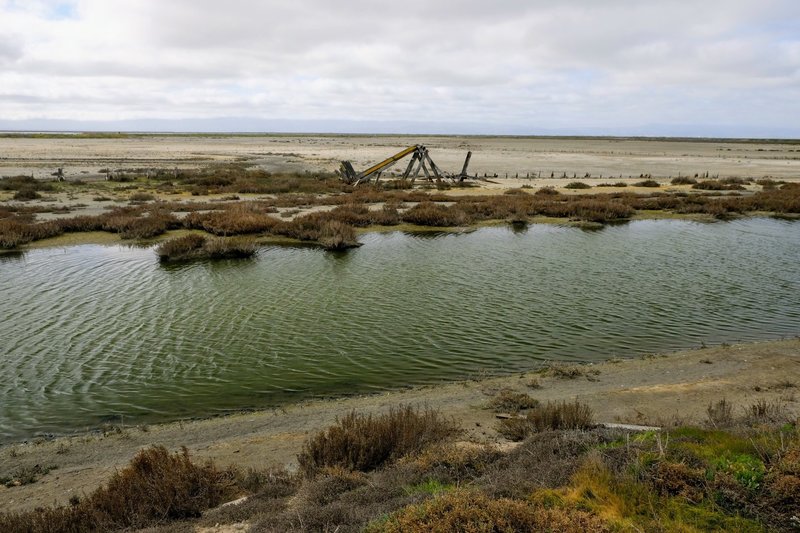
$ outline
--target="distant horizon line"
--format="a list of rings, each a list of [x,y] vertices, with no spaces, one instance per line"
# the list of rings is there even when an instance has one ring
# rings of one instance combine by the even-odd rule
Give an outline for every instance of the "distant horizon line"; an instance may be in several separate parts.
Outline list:
[[[298,131],[249,131],[211,130],[205,131],[114,129],[93,130],[71,129],[0,129],[0,136],[70,135],[97,136],[132,135],[151,136],[166,135],[200,136],[217,135],[240,136],[320,136],[381,137],[412,137],[416,136],[435,137],[521,138],[564,139],[610,139],[667,140],[683,140],[704,142],[727,141],[755,141],[800,143],[800,138],[796,137],[720,136],[696,135],[656,135],[634,134],[577,134],[557,133],[535,134],[497,133],[437,133],[421,132],[413,133],[377,132]]]

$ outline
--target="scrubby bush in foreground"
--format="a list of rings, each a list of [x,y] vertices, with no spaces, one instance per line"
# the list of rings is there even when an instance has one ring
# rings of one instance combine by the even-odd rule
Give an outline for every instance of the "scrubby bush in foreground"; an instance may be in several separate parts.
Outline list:
[[[201,512],[225,501],[234,495],[234,474],[230,471],[219,471],[212,464],[198,465],[191,462],[185,448],[180,452],[171,454],[162,446],[141,450],[127,467],[114,474],[108,483],[71,507],[58,507],[24,513],[0,515],[0,529],[8,533],[25,532],[109,531],[126,528],[140,528],[173,520],[200,516]]]
[[[335,425],[319,433],[306,442],[298,460],[301,470],[308,475],[312,475],[323,467],[340,467],[352,470],[369,471],[408,454],[419,451],[431,444],[453,437],[459,430],[455,422],[446,418],[436,410],[414,408],[410,406],[402,406],[380,415],[366,415],[353,412],[338,420]]]
[[[535,432],[566,429],[570,430],[591,428],[594,424],[593,419],[593,413],[590,407],[576,400],[572,402],[549,402],[544,405],[538,405],[531,408],[524,418],[513,418],[500,421],[497,431],[511,440],[518,441],[522,440]]]

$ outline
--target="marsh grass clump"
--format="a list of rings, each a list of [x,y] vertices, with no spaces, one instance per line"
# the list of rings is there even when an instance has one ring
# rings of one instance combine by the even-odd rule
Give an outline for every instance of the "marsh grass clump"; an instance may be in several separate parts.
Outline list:
[[[692,189],[703,190],[721,191],[728,190],[735,191],[742,190],[746,190],[745,186],[737,182],[728,183],[718,180],[703,180],[692,185]]]
[[[145,192],[137,192],[129,195],[129,201],[135,204],[148,202],[153,201],[157,198],[153,194]]]
[[[161,244],[156,249],[156,253],[162,262],[171,262],[201,259],[245,258],[252,257],[256,252],[256,246],[254,241],[250,239],[234,238],[207,238],[201,235],[192,234],[172,239]]]
[[[359,245],[355,231],[352,226],[336,220],[331,220],[324,222],[321,226],[318,241],[321,246],[327,250],[333,251],[346,249],[355,247]]]
[[[18,201],[29,201],[43,198],[35,189],[31,188],[23,188],[16,191],[12,198]]]
[[[706,410],[707,416],[707,424],[712,427],[717,428],[726,428],[732,426],[734,421],[732,404],[724,398],[709,404]]]
[[[56,190],[52,182],[43,180],[38,180],[30,176],[20,175],[0,178],[0,190],[5,191],[43,191],[50,192]]]
[[[693,185],[697,183],[697,181],[695,178],[684,176],[680,176],[672,179],[670,182],[673,185]]]
[[[370,533],[426,533],[431,531],[442,532],[488,532],[557,531],[567,533],[599,533],[611,530],[601,517],[573,508],[554,508],[537,505],[529,501],[502,498],[494,499],[476,491],[460,489],[446,492],[423,503],[407,507],[388,517],[369,525],[365,530]]]
[[[498,432],[510,440],[518,441],[523,440],[535,432],[540,432],[548,430],[584,430],[592,428],[594,424],[592,409],[587,405],[576,400],[572,402],[549,402],[544,405],[539,405],[530,409],[524,418],[511,418],[500,421],[497,428]]]
[[[106,485],[67,506],[50,508],[21,513],[0,514],[0,529],[9,533],[28,531],[108,531],[120,529],[137,529],[173,520],[198,517],[204,510],[218,505],[235,494],[235,474],[231,471],[220,471],[211,464],[197,465],[191,462],[186,449],[174,454],[159,446],[140,451],[127,467],[115,473]]]
[[[228,204],[223,210],[218,210],[206,213],[196,212],[190,213],[183,221],[184,226],[191,229],[200,229],[219,236],[228,236],[269,232],[279,223],[278,219],[268,215],[258,205],[251,203]]]
[[[455,206],[445,206],[428,201],[424,201],[416,205],[404,212],[401,216],[402,221],[405,222],[422,226],[429,226],[448,227],[465,225],[471,222],[471,221],[464,211]]]
[[[380,415],[367,415],[351,412],[326,430],[317,434],[307,441],[297,458],[301,471],[309,477],[326,467],[338,467],[352,470],[369,471],[409,454],[420,451],[429,445],[449,439],[458,434],[459,430],[455,422],[444,417],[436,410],[402,406]]]
[[[539,405],[539,401],[532,397],[526,393],[518,393],[508,389],[504,389],[491,399],[489,403],[490,408],[497,412],[516,412],[532,408]]]
[[[565,189],[571,189],[575,190],[580,189],[590,189],[591,185],[582,182],[574,181],[575,182],[571,182],[564,186]]]
[[[649,179],[633,183],[632,185],[637,187],[656,188],[660,187],[660,185],[658,181],[650,179]]]

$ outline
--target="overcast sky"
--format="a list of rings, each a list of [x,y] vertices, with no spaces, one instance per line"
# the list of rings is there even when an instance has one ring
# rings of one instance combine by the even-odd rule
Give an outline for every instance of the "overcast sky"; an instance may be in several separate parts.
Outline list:
[[[304,0],[278,1],[212,0],[0,0],[0,128],[48,125],[150,129],[300,129],[310,131],[386,131],[520,134],[583,133],[800,137],[800,3],[796,0],[547,0],[402,0]]]

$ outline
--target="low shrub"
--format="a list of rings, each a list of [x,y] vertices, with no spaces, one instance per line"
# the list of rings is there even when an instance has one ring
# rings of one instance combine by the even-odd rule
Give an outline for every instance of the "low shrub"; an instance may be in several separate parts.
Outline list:
[[[534,195],[539,196],[555,196],[561,194],[553,187],[545,187],[538,189],[534,194]]]
[[[716,191],[729,190],[743,190],[747,189],[741,184],[737,183],[727,183],[717,180],[703,180],[692,185],[692,189],[705,190],[712,190]]]
[[[23,188],[18,190],[17,190],[13,196],[13,200],[24,201],[28,201],[43,198],[35,189],[29,188]]]
[[[644,180],[639,182],[636,182],[632,184],[633,186],[642,187],[652,188],[656,188],[660,187],[660,183],[655,180],[649,179],[648,180]]]
[[[38,180],[30,176],[19,175],[21,176],[15,176],[0,178],[0,190],[11,191],[11,190],[18,191],[26,190],[39,191],[53,191],[56,189],[50,181]]]
[[[512,412],[517,412],[521,410],[529,409],[539,405],[539,401],[533,398],[528,393],[517,393],[510,390],[503,390],[489,401],[489,407],[495,411],[501,412],[505,411]]]
[[[512,440],[522,440],[534,432],[565,429],[574,430],[584,430],[593,427],[593,412],[589,406],[577,401],[571,402],[549,402],[545,405],[539,405],[530,409],[524,418],[513,418],[499,421],[498,432]]]
[[[337,220],[330,220],[322,224],[318,241],[326,250],[342,250],[358,246],[358,242],[353,227]]]
[[[206,213],[192,212],[182,221],[185,227],[193,229],[201,229],[218,236],[225,236],[262,233],[271,231],[280,221],[262,212],[257,205],[245,204],[231,204],[223,210]]]
[[[129,201],[133,203],[140,203],[149,202],[155,200],[155,196],[152,194],[144,192],[137,192],[129,195]]]
[[[590,189],[591,185],[581,182],[576,182],[578,181],[574,182],[571,182],[564,186],[564,188],[569,189]]]
[[[234,497],[234,472],[217,470],[212,464],[198,465],[191,462],[186,449],[171,455],[164,447],[158,446],[140,451],[128,466],[113,475],[107,484],[69,507],[56,507],[21,513],[0,514],[0,530],[11,533],[37,531],[108,531],[126,528],[137,529],[174,520],[200,516],[201,512]]]
[[[169,262],[199,259],[242,258],[252,257],[256,252],[255,243],[251,240],[232,238],[213,238],[209,239],[200,235],[191,234],[169,240],[159,245],[156,249],[156,253],[162,262]]]
[[[444,227],[465,225],[472,222],[463,211],[454,206],[449,207],[426,201],[418,204],[408,210],[401,215],[401,219],[405,222],[422,226],[433,226]]]
[[[410,406],[402,406],[380,415],[366,415],[352,412],[341,419],[337,419],[336,424],[319,433],[306,442],[298,458],[300,469],[309,477],[325,467],[339,467],[353,470],[368,471],[408,454],[420,451],[427,446],[454,437],[459,431],[457,425],[451,420],[444,418],[438,411],[430,409],[421,410]]]
[[[697,183],[697,180],[691,177],[681,176],[672,179],[670,182],[673,185],[693,185]]]
[[[492,499],[481,493],[467,490],[456,490],[443,493],[424,503],[407,507],[383,520],[375,522],[367,527],[365,531],[376,533],[427,533],[433,531],[442,533],[457,532],[492,532],[555,531],[567,533],[589,533],[611,531],[608,525],[599,517],[584,511],[568,507],[550,508],[527,501],[507,499]]]

